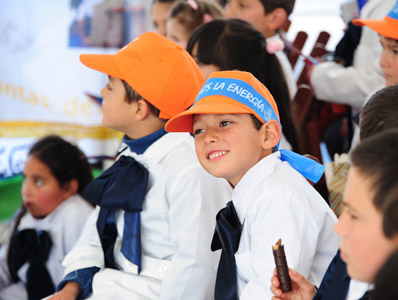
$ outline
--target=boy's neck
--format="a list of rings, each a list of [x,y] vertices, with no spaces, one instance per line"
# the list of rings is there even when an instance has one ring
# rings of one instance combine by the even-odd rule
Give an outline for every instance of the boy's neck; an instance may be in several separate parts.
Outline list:
[[[130,130],[123,132],[131,139],[139,139],[143,137],[145,137],[163,128],[164,128],[165,122],[164,120],[160,119],[155,116],[151,115],[145,118],[145,119],[135,123],[130,129]]]
[[[123,142],[128,145],[128,146],[132,152],[134,152],[138,154],[143,154],[147,149],[150,146],[164,135],[167,133],[164,128],[162,128],[150,134],[140,138],[136,139],[133,139],[129,138],[126,134],[123,138]]]

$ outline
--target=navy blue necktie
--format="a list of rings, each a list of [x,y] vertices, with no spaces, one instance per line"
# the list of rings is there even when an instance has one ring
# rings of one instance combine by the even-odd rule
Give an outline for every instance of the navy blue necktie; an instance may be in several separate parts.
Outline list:
[[[100,206],[100,211],[97,223],[97,228],[104,254],[106,267],[118,269],[114,259],[113,251],[117,235],[116,219],[115,214],[117,209],[125,210],[124,221],[123,237],[121,251],[128,260],[137,265],[140,272],[141,268],[141,246],[140,223],[140,214],[147,190],[149,174],[146,168],[136,161],[133,157],[121,156],[114,164],[88,185],[82,192],[82,196],[96,205]]]
[[[52,246],[52,242],[49,234],[45,231],[37,231],[33,229],[27,229],[15,232],[11,241],[10,248],[9,259],[8,257],[10,272],[13,282],[18,282],[19,278],[17,272],[25,263],[29,262],[29,266],[27,272],[27,282],[26,287],[29,300],[36,300],[41,299],[55,292],[55,287],[47,268],[46,265]]]
[[[228,202],[226,207],[219,211],[216,217],[216,227],[211,246],[212,251],[222,249],[222,251],[217,273],[215,292],[215,300],[233,300],[238,299],[237,282],[236,264],[234,255],[237,251],[242,230],[242,226],[240,222],[232,201]]]

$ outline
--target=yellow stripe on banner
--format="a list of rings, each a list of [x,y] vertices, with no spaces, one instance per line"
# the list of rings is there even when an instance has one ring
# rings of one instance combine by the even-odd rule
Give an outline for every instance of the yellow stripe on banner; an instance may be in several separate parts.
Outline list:
[[[0,122],[0,138],[19,138],[24,137],[37,138],[53,134],[59,135],[65,137],[73,137],[77,139],[87,138],[92,139],[99,139],[103,140],[116,138],[121,139],[122,133],[110,129],[103,126],[85,126],[73,124],[59,123],[52,123],[29,121],[11,121],[9,122]]]

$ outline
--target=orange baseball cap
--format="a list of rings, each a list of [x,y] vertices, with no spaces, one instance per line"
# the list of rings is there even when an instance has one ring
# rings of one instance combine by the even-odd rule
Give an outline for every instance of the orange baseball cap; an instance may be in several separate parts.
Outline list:
[[[192,116],[195,114],[232,114],[241,113],[254,114],[258,119],[264,123],[272,119],[279,121],[279,113],[274,98],[265,86],[249,72],[237,71],[223,71],[212,73],[199,93],[194,104],[190,109],[175,116],[166,123],[165,129],[170,132],[192,132],[193,128]]]
[[[195,97],[203,85],[204,81],[202,73],[193,59],[182,47],[170,40],[154,32],[146,32],[138,37],[120,50],[115,54],[84,54],[80,55],[81,62],[88,67],[125,81],[139,94],[146,100],[160,110],[160,118],[165,119],[169,119],[173,116],[185,110],[193,104]]]
[[[398,0],[393,7],[387,15],[382,19],[377,20],[371,19],[354,19],[353,22],[354,25],[361,26],[365,25],[375,31],[379,34],[385,37],[398,40]]]

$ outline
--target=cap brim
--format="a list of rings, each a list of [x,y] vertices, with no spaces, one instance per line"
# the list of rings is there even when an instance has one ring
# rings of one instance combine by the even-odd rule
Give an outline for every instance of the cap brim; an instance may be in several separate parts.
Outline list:
[[[394,39],[398,39],[398,20],[396,20],[388,16],[387,16],[380,20],[364,19],[355,19],[352,21],[354,25],[359,26],[367,26],[379,34],[388,38]]]
[[[193,123],[192,116],[196,114],[227,114],[246,113],[253,114],[253,111],[246,108],[246,106],[238,102],[224,96],[216,95],[207,97],[201,100],[191,108],[186,111],[179,114],[175,116],[168,121],[165,126],[166,131],[171,132],[193,132]]]
[[[110,54],[81,54],[79,58],[82,63],[86,66],[90,68],[120,79],[122,79],[123,75],[117,67],[115,62],[114,55]]]

